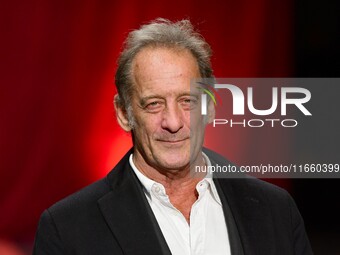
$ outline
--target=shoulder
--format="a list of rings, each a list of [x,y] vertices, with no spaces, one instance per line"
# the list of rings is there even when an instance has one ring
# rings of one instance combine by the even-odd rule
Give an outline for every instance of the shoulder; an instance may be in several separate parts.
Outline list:
[[[67,210],[68,211],[78,211],[86,208],[96,203],[99,198],[103,196],[110,191],[110,186],[106,177],[102,179],[91,184],[74,193],[55,203],[55,204],[48,208],[48,211],[53,214]]]
[[[226,196],[235,198],[237,200],[246,202],[251,201],[261,205],[269,207],[273,209],[276,208],[280,210],[286,210],[295,205],[293,200],[289,193],[284,189],[272,184],[262,180],[247,176],[247,177],[236,179],[217,179],[222,188],[226,192]]]
[[[241,187],[238,188],[243,188],[249,192],[254,192],[254,195],[255,194],[259,193],[263,195],[272,197],[272,199],[279,198],[287,199],[288,196],[290,196],[288,192],[284,189],[268,182],[266,181],[255,178],[255,177],[248,176],[246,177],[241,179],[237,179],[236,183]]]
[[[232,194],[239,199],[249,199],[258,201],[262,203],[271,204],[279,204],[283,202],[287,202],[292,200],[288,192],[282,188],[262,180],[246,175],[243,173],[232,173],[232,175],[228,176],[228,173],[216,173],[215,171],[214,176],[218,181],[221,186],[225,191],[229,197]],[[204,148],[204,151],[210,159],[213,165],[225,166],[228,165],[238,168],[236,166],[221,155],[215,152],[208,149]]]
[[[108,193],[112,191],[112,187],[116,185],[124,180],[128,178],[128,176],[125,171],[129,156],[131,152],[130,150],[113,169],[109,172],[107,176],[87,186],[63,199],[53,205],[47,209],[51,215],[60,215],[81,212],[82,215],[86,214],[86,212],[97,209],[97,201]]]
[[[79,254],[87,254],[87,250],[91,243],[102,243],[103,247],[110,246],[114,250],[116,246],[110,238],[110,230],[108,227],[100,205],[101,200],[113,194],[115,187],[120,185],[124,186],[124,182],[127,182],[130,177],[125,170],[126,168],[126,158],[124,157],[120,163],[104,178],[93,183],[73,194],[59,201],[44,211],[40,219],[36,235],[34,254],[68,254],[67,252],[75,250],[79,250]],[[114,203],[110,207],[117,208],[120,204]]]

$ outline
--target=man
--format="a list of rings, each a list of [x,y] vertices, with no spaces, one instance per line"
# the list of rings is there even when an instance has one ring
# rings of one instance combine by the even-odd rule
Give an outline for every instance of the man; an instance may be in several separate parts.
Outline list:
[[[213,78],[210,62],[211,51],[209,46],[200,35],[194,31],[189,21],[185,20],[174,23],[161,18],[130,33],[118,63],[116,82],[118,93],[115,97],[115,106],[118,122],[125,131],[132,133],[134,147],[123,158],[107,177],[89,186],[52,206],[43,213],[38,228],[34,250],[34,254],[211,254],[312,254],[301,217],[292,199],[284,190],[253,178],[229,179],[217,179],[208,174],[190,173],[191,167],[229,164],[224,158],[210,151],[202,148],[205,127],[214,117],[214,105],[210,101],[206,117],[200,114],[199,93],[194,90],[190,91],[190,80],[197,78]]]

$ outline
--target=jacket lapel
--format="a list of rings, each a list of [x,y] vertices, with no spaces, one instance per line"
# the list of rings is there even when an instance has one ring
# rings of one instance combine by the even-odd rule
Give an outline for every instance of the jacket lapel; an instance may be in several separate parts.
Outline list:
[[[220,198],[223,207],[223,211],[228,232],[230,248],[231,252],[232,255],[244,255],[243,247],[241,241],[234,217],[232,213],[229,205],[223,191],[222,190],[219,182],[218,179],[214,179],[215,186]]]
[[[113,171],[109,174],[107,179],[113,190],[97,201],[104,217],[114,236],[125,254],[171,254],[166,242],[144,194],[140,183],[130,167],[128,160],[129,152],[121,161]]]
[[[214,173],[215,181],[220,187],[220,195],[225,196],[222,200],[223,207],[225,214],[229,211],[232,215],[236,228],[235,234],[239,234],[240,241],[242,245],[244,254],[276,254],[275,247],[275,238],[272,219],[271,210],[265,201],[266,195],[262,190],[250,188],[254,184],[251,177],[241,174],[235,175],[233,172],[233,177],[227,178],[223,172],[221,175]],[[208,155],[213,165],[233,165],[222,156],[208,149],[204,148],[204,152]],[[233,243],[237,245],[237,240],[233,240]],[[228,218],[226,214],[226,223]],[[236,252],[237,255],[242,253]]]
[[[220,185],[234,218],[243,248],[244,254],[275,254],[275,247],[271,244],[275,243],[272,225],[272,220],[270,208],[262,201],[266,194],[251,194],[247,188],[248,183],[246,179],[218,179]]]

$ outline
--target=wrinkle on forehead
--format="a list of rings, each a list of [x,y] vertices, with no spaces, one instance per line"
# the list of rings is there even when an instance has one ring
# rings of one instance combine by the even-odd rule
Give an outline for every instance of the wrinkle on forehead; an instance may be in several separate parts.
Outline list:
[[[199,70],[198,65],[196,60],[190,51],[185,49],[176,49],[161,47],[156,48],[152,47],[148,47],[139,52],[136,56],[132,64],[132,68],[133,78],[135,84],[139,84],[143,83],[145,85],[150,82],[154,82],[167,80],[170,83],[172,79],[174,83],[176,79],[189,79],[199,76]]]

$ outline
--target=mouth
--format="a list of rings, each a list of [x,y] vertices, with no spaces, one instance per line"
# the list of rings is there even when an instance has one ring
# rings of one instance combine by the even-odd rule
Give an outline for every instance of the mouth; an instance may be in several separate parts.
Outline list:
[[[177,145],[175,144],[180,144],[186,141],[188,138],[183,138],[185,139],[175,139],[177,140],[170,139],[166,140],[164,139],[160,139],[157,141],[168,144],[172,144]]]

